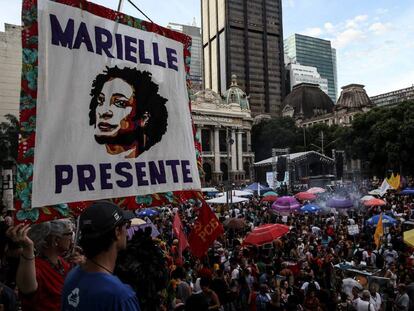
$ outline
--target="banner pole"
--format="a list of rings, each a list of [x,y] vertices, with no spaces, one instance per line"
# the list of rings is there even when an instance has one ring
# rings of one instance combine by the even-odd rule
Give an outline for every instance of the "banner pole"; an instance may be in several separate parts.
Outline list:
[[[117,11],[120,12],[122,8],[123,4],[123,0],[119,0]]]

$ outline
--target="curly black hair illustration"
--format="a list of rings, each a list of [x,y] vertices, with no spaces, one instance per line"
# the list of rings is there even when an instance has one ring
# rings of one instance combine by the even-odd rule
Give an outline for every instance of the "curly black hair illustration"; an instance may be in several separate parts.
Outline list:
[[[102,90],[107,82],[118,78],[129,84],[133,88],[134,104],[133,111],[136,113],[130,118],[133,122],[133,131],[121,132],[114,136],[104,136],[95,134],[95,140],[100,144],[115,146],[119,146],[118,150],[112,153],[119,153],[123,151],[134,149],[132,153],[132,157],[136,157],[153,146],[161,140],[162,136],[166,133],[168,114],[166,106],[167,100],[158,94],[159,86],[153,82],[151,73],[146,71],[140,71],[134,68],[125,67],[121,69],[116,66],[114,67],[106,67],[103,73],[97,75],[92,84],[91,94],[92,98],[89,107],[89,125],[97,127],[99,123],[97,119],[97,108],[101,103]]]

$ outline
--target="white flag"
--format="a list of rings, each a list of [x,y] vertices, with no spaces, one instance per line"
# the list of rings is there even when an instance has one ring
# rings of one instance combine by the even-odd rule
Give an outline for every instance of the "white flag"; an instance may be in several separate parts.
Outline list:
[[[392,189],[392,188],[389,184],[386,179],[384,179],[379,189],[380,191],[380,196],[382,196],[386,193],[388,189]]]

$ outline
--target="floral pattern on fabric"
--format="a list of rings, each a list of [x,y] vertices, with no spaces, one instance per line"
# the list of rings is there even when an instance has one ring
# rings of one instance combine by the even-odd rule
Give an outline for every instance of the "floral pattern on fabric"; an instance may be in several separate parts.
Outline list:
[[[16,195],[15,207],[17,211],[16,216],[17,222],[41,222],[59,218],[78,215],[93,202],[89,201],[75,202],[31,209],[31,202],[36,124],[36,114],[38,67],[38,36],[37,13],[37,0],[23,0],[22,11],[22,64],[20,106],[20,131],[18,157]],[[59,3],[78,8],[104,18],[139,29],[156,33],[183,43],[187,86],[190,82],[189,78],[191,58],[191,38],[185,35],[149,22],[144,21],[84,0],[50,0]],[[134,209],[167,204],[180,204],[185,202],[189,199],[203,199],[200,191],[177,191],[171,192],[111,199],[125,209]],[[195,138],[195,144],[198,168],[202,168],[201,157],[201,143]],[[195,128],[193,125],[193,132],[195,137]]]

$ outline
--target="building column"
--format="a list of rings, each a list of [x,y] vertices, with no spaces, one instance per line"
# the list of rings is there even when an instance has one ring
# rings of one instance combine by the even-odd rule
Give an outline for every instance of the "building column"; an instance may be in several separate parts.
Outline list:
[[[214,140],[213,144],[214,148],[214,171],[216,172],[220,172],[220,157],[219,138],[219,129],[218,127],[214,127]]]
[[[231,171],[235,172],[236,170],[237,172],[237,160],[236,143],[236,134],[234,129],[232,129],[231,132],[231,138],[233,142],[233,143],[231,146]]]
[[[247,148],[247,152],[251,152],[251,134],[250,130],[247,130],[246,132]]]
[[[242,141],[242,136],[243,132],[239,131],[238,133],[237,131],[237,147],[238,165],[238,169],[239,171],[243,171],[243,158]]]

